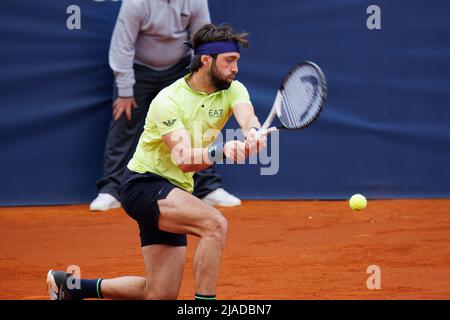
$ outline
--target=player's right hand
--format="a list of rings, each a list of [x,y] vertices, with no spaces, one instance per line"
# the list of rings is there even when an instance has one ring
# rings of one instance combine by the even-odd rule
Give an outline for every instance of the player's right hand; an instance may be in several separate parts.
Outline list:
[[[113,105],[113,116],[115,121],[117,121],[122,115],[125,111],[126,116],[129,121],[131,121],[132,113],[132,109],[133,107],[137,107],[136,101],[135,101],[134,97],[124,98],[118,97],[115,101]]]
[[[223,151],[227,159],[233,160],[234,162],[241,163],[245,162],[245,160],[248,156],[248,149],[245,143],[235,140],[231,140],[233,141],[229,141],[223,146]]]

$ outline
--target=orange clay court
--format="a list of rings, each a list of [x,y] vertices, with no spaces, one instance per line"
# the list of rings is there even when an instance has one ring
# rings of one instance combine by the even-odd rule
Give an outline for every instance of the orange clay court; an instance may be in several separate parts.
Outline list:
[[[229,231],[218,289],[218,299],[450,299],[450,199],[440,200],[372,200],[365,211],[353,212],[345,201],[244,201],[241,207],[221,210],[229,221]],[[144,274],[137,224],[120,209],[105,213],[90,213],[87,205],[43,207],[0,208],[0,299],[47,299],[45,277],[49,268],[65,269],[70,265],[80,265],[82,277],[100,277],[104,278]],[[179,299],[193,299],[194,286],[191,262],[196,239],[190,236],[184,277]],[[371,264],[381,268],[381,289],[369,290],[365,284],[369,276],[366,271]]]

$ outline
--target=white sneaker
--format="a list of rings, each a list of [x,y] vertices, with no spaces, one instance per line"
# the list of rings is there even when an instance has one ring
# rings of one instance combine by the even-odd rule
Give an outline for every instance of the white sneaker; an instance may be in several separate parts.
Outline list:
[[[240,206],[241,204],[241,200],[233,195],[229,193],[222,188],[219,188],[211,192],[201,199],[204,201],[204,202],[212,206],[216,206],[231,207]]]
[[[120,208],[121,206],[120,202],[114,197],[112,195],[105,193],[99,193],[96,199],[91,202],[90,207],[89,206],[90,211],[105,211],[116,208]]]

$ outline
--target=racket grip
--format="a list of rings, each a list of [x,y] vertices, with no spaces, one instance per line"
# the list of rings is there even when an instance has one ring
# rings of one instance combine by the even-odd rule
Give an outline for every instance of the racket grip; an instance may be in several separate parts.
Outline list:
[[[278,128],[274,126],[275,127],[271,127],[266,129],[262,129],[259,131],[257,132],[260,134],[269,135],[274,132],[278,130]]]

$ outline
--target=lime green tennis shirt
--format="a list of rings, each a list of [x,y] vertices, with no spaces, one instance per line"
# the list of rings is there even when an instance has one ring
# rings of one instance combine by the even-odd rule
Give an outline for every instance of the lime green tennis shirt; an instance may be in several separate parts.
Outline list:
[[[187,130],[190,136],[192,146],[196,148],[204,148],[212,143],[231,115],[233,107],[239,103],[251,103],[248,92],[243,84],[235,80],[227,90],[222,90],[209,94],[197,91],[190,88],[186,81],[190,75],[186,75],[161,91],[151,103],[146,119],[144,129],[134,154],[127,167],[134,172],[143,173],[154,173],[163,177],[173,184],[189,192],[193,192],[193,172],[185,173],[180,169],[172,159],[170,150],[164,142],[162,136],[176,130],[183,128]]]

